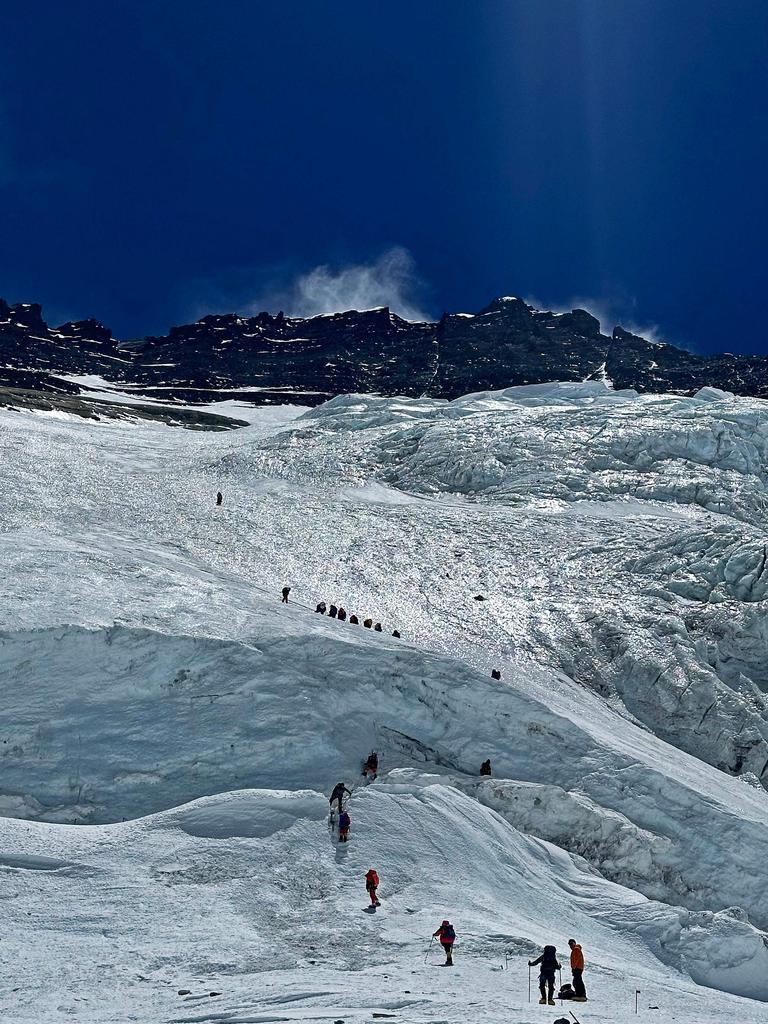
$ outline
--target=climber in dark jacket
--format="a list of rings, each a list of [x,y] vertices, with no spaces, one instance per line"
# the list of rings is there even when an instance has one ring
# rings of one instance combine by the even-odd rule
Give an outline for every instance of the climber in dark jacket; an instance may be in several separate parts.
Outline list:
[[[372,781],[376,779],[378,772],[378,753],[375,751],[371,751],[363,765],[362,770],[362,775],[367,778],[370,774]]]
[[[491,763],[489,758],[481,764],[480,771],[480,776],[491,776]]]
[[[316,608],[316,613],[322,614],[324,615],[326,613],[327,607],[325,602],[319,602]]]
[[[330,797],[329,802],[332,808],[335,801],[337,802],[339,813],[341,813],[344,794],[346,793],[351,796],[351,790],[347,789],[343,782],[338,782],[335,786]]]
[[[539,985],[541,995],[540,1004],[555,1006],[554,998],[555,976],[556,971],[560,970],[561,966],[557,959],[556,946],[546,945],[541,955],[533,961],[529,961],[529,968],[540,964]]]
[[[337,618],[341,621],[346,620],[347,616],[346,610],[342,607],[338,608]]]

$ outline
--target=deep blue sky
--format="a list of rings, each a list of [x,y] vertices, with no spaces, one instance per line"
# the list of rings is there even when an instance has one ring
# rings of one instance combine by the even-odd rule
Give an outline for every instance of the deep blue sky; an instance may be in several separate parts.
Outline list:
[[[662,337],[705,350],[768,351],[765,306],[767,267],[766,134],[768,7],[764,0],[334,0],[75,0],[44,2],[6,0],[0,42],[0,294],[12,301],[42,301],[50,321],[96,315],[124,338],[159,331],[212,310],[245,309],[255,302],[290,304],[290,281],[321,263],[336,267],[373,262],[394,245],[410,251],[420,280],[411,288],[416,304],[430,312],[476,310],[496,294],[519,294],[558,307],[589,298],[626,323],[657,324]]]

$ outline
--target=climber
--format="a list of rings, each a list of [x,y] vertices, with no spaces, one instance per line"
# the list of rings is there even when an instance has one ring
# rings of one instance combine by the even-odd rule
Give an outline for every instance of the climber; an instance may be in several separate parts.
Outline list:
[[[217,492],[216,500],[216,504],[217,506],[221,506],[223,502],[223,495],[221,491]]]
[[[373,620],[370,618],[368,618],[364,620],[363,624],[365,628],[371,628],[373,624]]]
[[[491,677],[496,680],[500,680],[501,678],[501,674],[499,670],[495,669],[491,671]]]
[[[357,616],[353,613],[349,618],[349,623],[352,624],[359,624],[359,620]]]
[[[339,834],[339,842],[344,842],[345,844],[348,840],[349,832],[351,821],[349,813],[345,810],[340,813],[338,826]]]
[[[316,606],[316,613],[322,614],[324,615],[327,609],[326,602],[322,601]]]
[[[400,638],[401,636],[400,632],[396,629],[392,631],[392,636],[396,638]]]
[[[374,630],[378,632],[382,632],[382,626],[380,622],[377,622],[374,627]]]
[[[584,958],[582,948],[573,938],[567,941],[571,951],[570,958],[570,964],[572,975],[574,995],[573,1000],[583,1002],[587,1001],[586,991],[582,977],[584,968]]]
[[[452,951],[456,936],[454,928],[447,919],[442,922],[440,927],[433,933],[433,938],[438,937],[446,955],[446,960],[444,966],[453,966]]]
[[[282,589],[282,603],[288,603],[288,596],[292,588],[288,586],[284,586]]]
[[[377,895],[377,888],[379,885],[379,877],[375,869],[370,868],[366,874],[365,879],[366,885],[366,889],[370,896],[371,905],[375,907],[380,906],[380,902]]]
[[[562,969],[558,961],[555,946],[546,945],[541,955],[533,961],[528,961],[529,968],[540,964],[539,985],[541,996],[539,1002],[543,1005],[555,1005],[554,995],[555,977],[555,971]]]
[[[362,770],[362,775],[367,778],[370,773],[372,781],[376,779],[378,771],[378,755],[376,751],[371,751],[363,765]]]
[[[331,604],[328,613],[331,618],[336,618],[338,613],[337,605]]]
[[[346,610],[342,607],[339,606],[337,616],[338,620],[342,621],[346,620],[347,616]]]
[[[331,809],[335,800],[337,802],[339,814],[341,812],[344,793],[347,793],[350,797],[352,794],[351,790],[347,789],[343,782],[338,782],[332,792],[329,802]]]
[[[491,776],[491,764],[490,759],[486,759],[481,765],[480,770],[480,776]]]

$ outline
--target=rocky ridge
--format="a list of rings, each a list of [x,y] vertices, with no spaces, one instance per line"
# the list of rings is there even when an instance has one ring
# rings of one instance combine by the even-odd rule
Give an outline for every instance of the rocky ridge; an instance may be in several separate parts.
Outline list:
[[[0,386],[77,393],[79,384],[67,378],[96,375],[145,397],[193,403],[236,397],[264,405],[292,402],[314,406],[335,395],[358,392],[454,399],[467,393],[532,383],[604,379],[619,388],[690,395],[707,386],[755,397],[768,397],[768,357],[727,354],[703,356],[634,334],[618,326],[607,336],[596,318],[582,308],[563,313],[537,310],[521,299],[505,295],[475,314],[446,314],[438,322],[412,323],[384,308],[302,318],[264,312],[252,317],[230,314],[205,316],[193,324],[172,327],[167,335],[122,342],[97,320],[87,319],[49,328],[38,304],[0,304]]]

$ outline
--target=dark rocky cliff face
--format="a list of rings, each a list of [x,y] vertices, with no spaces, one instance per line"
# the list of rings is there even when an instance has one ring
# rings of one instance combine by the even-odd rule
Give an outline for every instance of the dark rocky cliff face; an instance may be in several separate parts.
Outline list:
[[[454,398],[470,392],[554,380],[610,379],[617,388],[690,394],[707,385],[759,397],[768,397],[768,358],[725,355],[705,357],[631,334],[617,326],[609,336],[601,333],[599,322],[585,310],[557,313],[537,310],[516,297],[501,297],[476,314],[446,314],[438,323],[411,323],[384,309],[301,318],[261,313],[256,316],[210,315],[192,324],[172,328],[167,335],[119,343],[105,327],[92,318],[49,328],[38,304],[9,305],[0,299],[0,385],[47,390],[77,391],[77,386],[62,377],[94,374],[140,394],[172,401],[203,402],[235,395],[266,404],[290,401],[314,405],[338,393],[361,392]]]

